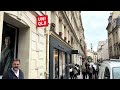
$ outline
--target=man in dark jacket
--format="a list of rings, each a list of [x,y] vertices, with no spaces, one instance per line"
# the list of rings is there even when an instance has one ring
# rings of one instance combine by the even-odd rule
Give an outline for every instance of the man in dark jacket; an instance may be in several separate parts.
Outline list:
[[[2,79],[24,79],[24,74],[23,73],[19,68],[20,64],[20,60],[18,59],[14,59],[12,64],[12,68],[11,68],[4,73]]]

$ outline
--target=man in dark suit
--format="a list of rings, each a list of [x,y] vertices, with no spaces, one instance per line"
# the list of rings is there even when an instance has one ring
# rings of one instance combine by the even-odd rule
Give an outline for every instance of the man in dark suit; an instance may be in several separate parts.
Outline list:
[[[20,64],[20,60],[18,59],[14,59],[12,64],[12,68],[8,69],[3,75],[2,79],[24,79],[24,74],[23,73],[19,68]]]

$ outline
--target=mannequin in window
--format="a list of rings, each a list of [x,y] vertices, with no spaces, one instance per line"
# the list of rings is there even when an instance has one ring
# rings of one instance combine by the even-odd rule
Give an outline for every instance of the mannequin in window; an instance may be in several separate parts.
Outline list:
[[[1,75],[10,68],[12,67],[12,62],[14,54],[13,50],[12,50],[10,45],[11,41],[10,43],[10,37],[5,37],[5,43],[2,47],[1,50],[1,54],[0,67],[0,75]]]

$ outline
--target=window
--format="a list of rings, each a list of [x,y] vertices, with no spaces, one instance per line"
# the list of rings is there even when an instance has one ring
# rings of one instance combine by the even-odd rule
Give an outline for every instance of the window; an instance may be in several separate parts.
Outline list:
[[[55,11],[51,11],[51,22],[54,23],[55,23],[55,19],[56,15],[55,16]]]
[[[114,67],[112,68],[113,74],[112,72],[113,76],[113,79],[120,79],[120,67]]]
[[[64,24],[64,37],[66,37],[66,26]]]
[[[104,74],[104,79],[110,79],[110,72],[108,68],[106,66]]]
[[[71,35],[71,45],[73,45],[73,37]]]
[[[59,67],[58,54],[58,49],[54,49],[54,55],[55,67],[55,78],[57,78],[58,80],[59,76]]]
[[[62,21],[59,17],[59,32],[62,32]]]

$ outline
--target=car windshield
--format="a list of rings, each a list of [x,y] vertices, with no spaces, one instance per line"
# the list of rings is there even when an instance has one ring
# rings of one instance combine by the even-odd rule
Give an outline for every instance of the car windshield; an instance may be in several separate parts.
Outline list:
[[[113,79],[120,79],[120,67],[113,67]]]

